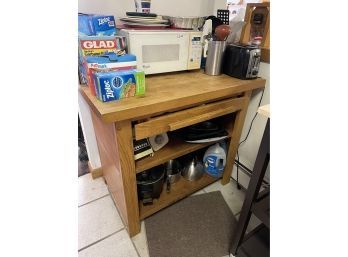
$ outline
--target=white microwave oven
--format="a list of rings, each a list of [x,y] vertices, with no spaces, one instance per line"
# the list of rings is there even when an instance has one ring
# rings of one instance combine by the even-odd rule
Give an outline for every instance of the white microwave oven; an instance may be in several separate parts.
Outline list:
[[[152,74],[169,72],[187,70],[199,69],[201,64],[202,46],[202,32],[198,31],[172,30],[142,30],[122,29],[119,33],[127,38],[127,52],[135,55],[137,59],[138,69],[143,70],[147,74]]]

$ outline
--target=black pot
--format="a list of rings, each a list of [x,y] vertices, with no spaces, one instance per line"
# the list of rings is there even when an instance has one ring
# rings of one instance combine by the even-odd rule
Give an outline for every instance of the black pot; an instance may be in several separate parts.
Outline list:
[[[142,172],[136,175],[137,185],[138,197],[140,201],[141,199],[144,205],[153,203],[153,199],[159,198],[163,188],[164,179],[165,171],[164,167],[161,165]]]

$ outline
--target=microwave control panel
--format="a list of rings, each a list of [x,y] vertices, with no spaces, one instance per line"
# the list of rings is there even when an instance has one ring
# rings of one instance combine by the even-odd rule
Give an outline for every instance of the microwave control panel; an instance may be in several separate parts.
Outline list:
[[[190,34],[189,41],[190,39],[189,46],[188,65],[187,69],[199,69],[201,64],[202,48],[202,32],[191,32]]]

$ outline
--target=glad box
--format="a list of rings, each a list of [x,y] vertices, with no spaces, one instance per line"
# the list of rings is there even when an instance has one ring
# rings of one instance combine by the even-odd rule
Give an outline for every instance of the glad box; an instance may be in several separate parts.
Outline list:
[[[97,98],[103,102],[107,102],[135,96],[143,96],[145,93],[145,76],[144,72],[133,69],[133,70],[122,71],[102,72],[96,72],[94,75],[95,83],[97,86]]]
[[[80,72],[81,82],[85,84],[87,81],[88,83],[87,71],[85,61],[85,57],[88,56],[97,56],[106,54],[111,53],[117,53],[117,42],[115,37],[106,36],[100,37],[92,36],[88,36],[90,37],[80,37],[79,40],[79,68]]]
[[[101,55],[112,52],[115,53],[117,52],[117,45],[116,38],[114,37],[102,36],[104,37],[89,36],[91,37],[80,37],[79,40],[79,45],[80,55],[81,57],[86,56],[96,56]]]

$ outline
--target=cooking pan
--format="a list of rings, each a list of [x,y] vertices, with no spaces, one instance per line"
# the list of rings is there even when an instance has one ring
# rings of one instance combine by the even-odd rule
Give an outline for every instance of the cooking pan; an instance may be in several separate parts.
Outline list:
[[[152,204],[153,203],[153,199],[158,198],[159,198],[162,191],[164,182],[165,170],[163,165],[158,166],[137,174],[136,176],[137,184],[138,198],[142,201],[144,205]]]
[[[182,166],[178,160],[170,160],[165,164],[165,168],[167,177],[166,183],[167,181],[167,192],[170,192],[170,185],[176,182],[180,179],[181,175]]]
[[[175,28],[186,29],[196,30],[202,28],[205,20],[205,17],[191,17],[185,16],[187,17],[175,16],[162,16],[163,18],[169,20],[171,26]]]
[[[204,167],[202,161],[201,162],[196,154],[189,162],[187,162],[181,173],[184,178],[190,181],[196,181],[200,179],[203,176],[204,172]]]

